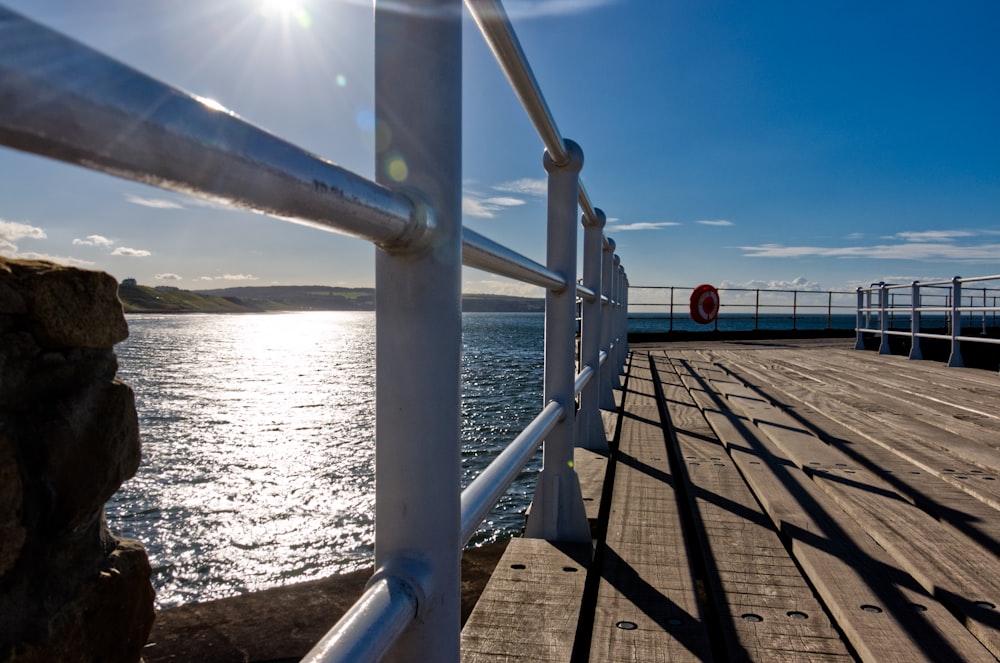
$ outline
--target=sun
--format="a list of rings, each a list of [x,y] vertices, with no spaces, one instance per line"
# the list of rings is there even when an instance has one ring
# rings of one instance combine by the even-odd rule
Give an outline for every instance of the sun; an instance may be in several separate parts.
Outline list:
[[[260,0],[259,8],[262,14],[269,17],[277,17],[286,21],[292,19],[296,21],[303,27],[308,27],[311,23],[311,18],[306,8],[304,0]]]
[[[260,4],[260,8],[263,13],[270,15],[279,15],[288,16],[293,15],[302,9],[302,4],[301,0],[261,0]]]

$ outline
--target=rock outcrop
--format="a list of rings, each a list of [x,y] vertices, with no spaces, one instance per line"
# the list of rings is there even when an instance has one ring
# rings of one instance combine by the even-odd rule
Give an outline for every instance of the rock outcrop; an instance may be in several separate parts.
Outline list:
[[[0,663],[98,661],[110,663],[139,660],[153,621],[153,595],[148,558],[140,543],[116,538],[108,531],[103,505],[137,469],[140,457],[138,426],[132,390],[115,378],[118,363],[112,347],[128,335],[115,279],[106,274],[35,261],[0,259]]]

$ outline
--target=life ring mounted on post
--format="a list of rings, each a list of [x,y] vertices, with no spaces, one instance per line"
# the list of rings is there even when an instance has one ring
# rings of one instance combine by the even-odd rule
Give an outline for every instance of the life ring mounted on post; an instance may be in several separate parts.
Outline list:
[[[695,288],[690,299],[690,316],[697,324],[708,324],[715,321],[718,314],[720,303],[719,294],[717,289],[711,285],[703,284]]]

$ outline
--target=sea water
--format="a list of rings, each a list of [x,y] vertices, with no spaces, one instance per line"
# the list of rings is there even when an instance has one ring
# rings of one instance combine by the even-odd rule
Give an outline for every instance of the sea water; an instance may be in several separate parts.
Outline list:
[[[374,314],[369,312],[313,312],[249,315],[129,315],[130,338],[118,345],[119,377],[134,389],[143,449],[140,469],[107,504],[109,525],[116,534],[141,540],[149,553],[158,608],[212,599],[353,570],[372,563],[374,528]],[[543,322],[541,314],[467,314],[463,316],[462,423],[462,482],[465,486],[541,411]],[[509,537],[520,530],[541,460],[537,454],[473,539],[473,545]]]
[[[129,315],[130,338],[117,346],[120,378],[134,388],[143,449],[140,469],[107,504],[108,522],[115,533],[140,540],[148,549],[159,608],[212,599],[358,569],[373,562],[374,462],[375,315],[370,312],[311,312],[239,315]],[[543,315],[529,313],[472,313],[463,315],[462,412],[462,485],[467,485],[531,420],[542,408]],[[538,453],[474,536],[473,546],[509,537],[520,532],[542,458]],[[663,317],[641,314],[629,318],[630,330],[665,331]],[[760,328],[792,328],[791,316],[761,316]],[[826,316],[799,316],[800,329],[826,325]],[[719,329],[744,329],[747,320],[723,315]],[[835,326],[853,326],[854,316],[834,316]]]

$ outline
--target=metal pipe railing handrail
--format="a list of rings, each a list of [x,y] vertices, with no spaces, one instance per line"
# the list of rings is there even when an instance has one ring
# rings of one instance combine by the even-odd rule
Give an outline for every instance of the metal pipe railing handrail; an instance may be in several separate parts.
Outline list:
[[[863,334],[874,334],[880,339],[879,354],[891,353],[888,341],[889,336],[908,337],[912,340],[909,355],[910,360],[922,360],[921,339],[938,339],[950,341],[951,346],[948,367],[960,367],[964,365],[961,348],[962,343],[1000,345],[1000,339],[987,336],[987,313],[993,314],[994,326],[998,310],[997,296],[993,295],[993,305],[986,304],[991,292],[998,292],[995,288],[974,289],[971,294],[963,293],[962,284],[1000,280],[999,275],[964,278],[957,276],[947,281],[913,282],[907,285],[878,282],[866,288],[860,286],[856,292],[856,349],[865,349]],[[949,333],[935,333],[922,330],[922,314],[941,314]],[[970,336],[963,334],[963,315],[968,314],[968,326],[972,326],[976,312],[981,315],[982,335]],[[894,328],[896,316],[908,321],[909,330]],[[943,305],[926,305],[925,297],[935,297],[944,301]],[[924,294],[922,288],[947,289],[946,293],[936,292]],[[903,288],[909,291],[897,301],[895,291]],[[872,325],[872,317],[877,319],[878,328]]]
[[[567,162],[570,157],[564,146],[564,139],[557,126],[539,85],[529,64],[503,5],[497,0],[465,0],[465,4],[526,112],[554,163],[561,166]],[[587,223],[597,223],[597,214],[583,185],[578,183],[578,201]]]
[[[389,576],[373,578],[362,596],[324,637],[301,659],[301,663],[323,663],[329,661],[379,661],[398,639],[416,616],[418,607],[418,597],[409,583],[398,577]]]
[[[375,183],[311,154],[248,123],[212,102],[181,92],[1,7],[0,13],[0,144],[160,187],[219,200],[288,220],[367,239],[385,250],[376,252],[376,489],[376,572],[362,598],[304,659],[316,663],[412,658],[458,662],[458,554],[540,445],[545,442],[545,462],[539,480],[526,535],[566,541],[591,541],[573,460],[574,443],[583,447],[578,420],[596,424],[600,431],[586,443],[607,445],[599,409],[618,409],[612,394],[627,353],[628,280],[612,240],[604,235],[605,213],[594,207],[579,180],[583,150],[560,136],[499,1],[468,0],[471,12],[493,11],[483,22],[502,46],[493,49],[543,138],[549,185],[547,265],[543,265],[460,225],[461,123],[454,118],[460,80],[461,48],[458,0],[433,0],[442,11],[399,11],[398,1],[376,0],[376,115],[399,129],[393,148],[406,156],[411,172],[404,195],[383,171]],[[462,264],[546,288],[545,404],[541,412],[465,491],[458,490]],[[443,106],[399,114],[414,96],[413,84]],[[576,283],[578,223],[585,227],[584,281]],[[574,310],[578,297],[583,303],[580,358],[576,359]],[[429,338],[442,352],[427,352]],[[45,66],[57,58],[61,67]]]
[[[595,369],[590,366],[586,366],[575,376],[574,383],[574,396],[579,396],[582,391],[590,382],[595,375]]]
[[[827,320],[827,328],[833,328],[833,314],[840,309],[854,311],[857,303],[835,303],[835,297],[845,298],[849,296],[855,298],[856,292],[828,290],[813,290],[746,288],[719,287],[720,295],[727,292],[754,293],[753,301],[730,300],[721,296],[718,305],[718,314],[712,327],[713,331],[719,329],[719,321],[724,315],[726,320],[752,319],[754,331],[759,330],[762,314],[782,314],[790,316],[793,330],[798,330],[799,315],[815,311],[825,312]],[[687,318],[688,304],[678,304],[675,299],[676,291],[693,291],[695,287],[683,286],[630,286],[629,289],[663,291],[668,291],[670,296],[668,302],[644,301],[629,301],[629,308],[667,308],[664,316],[669,322],[668,332],[674,332],[674,322],[680,308],[684,314],[680,317]],[[790,301],[775,300],[763,302],[761,295],[770,293],[780,297],[791,295]],[[739,312],[725,313],[726,309],[752,309],[752,312]],[[816,301],[821,296],[824,301]]]
[[[427,207],[323,159],[254,126],[214,103],[176,89],[0,6],[0,74],[4,103],[0,105],[0,144],[146,184],[216,200],[304,224],[365,239],[387,248],[415,243],[435,224]],[[60,67],[45,66],[49,60],[35,56],[39,51],[60,62]],[[128,141],[122,140],[122,126],[128,126]]]
[[[557,272],[518,253],[468,228],[463,228],[462,261],[464,265],[472,267],[555,291],[563,291],[568,285],[567,279]]]
[[[466,488],[461,495],[461,546],[467,544],[482,522],[537,450],[544,439],[565,415],[565,409],[559,403],[550,402],[528,425]]]
[[[597,300],[597,294],[591,289],[581,284],[576,284],[576,296],[581,299],[588,302],[592,302]]]
[[[563,165],[569,161],[569,154],[564,146],[564,141],[511,24],[503,4],[496,0],[465,0],[465,4],[480,30],[531,121],[556,165]]]

